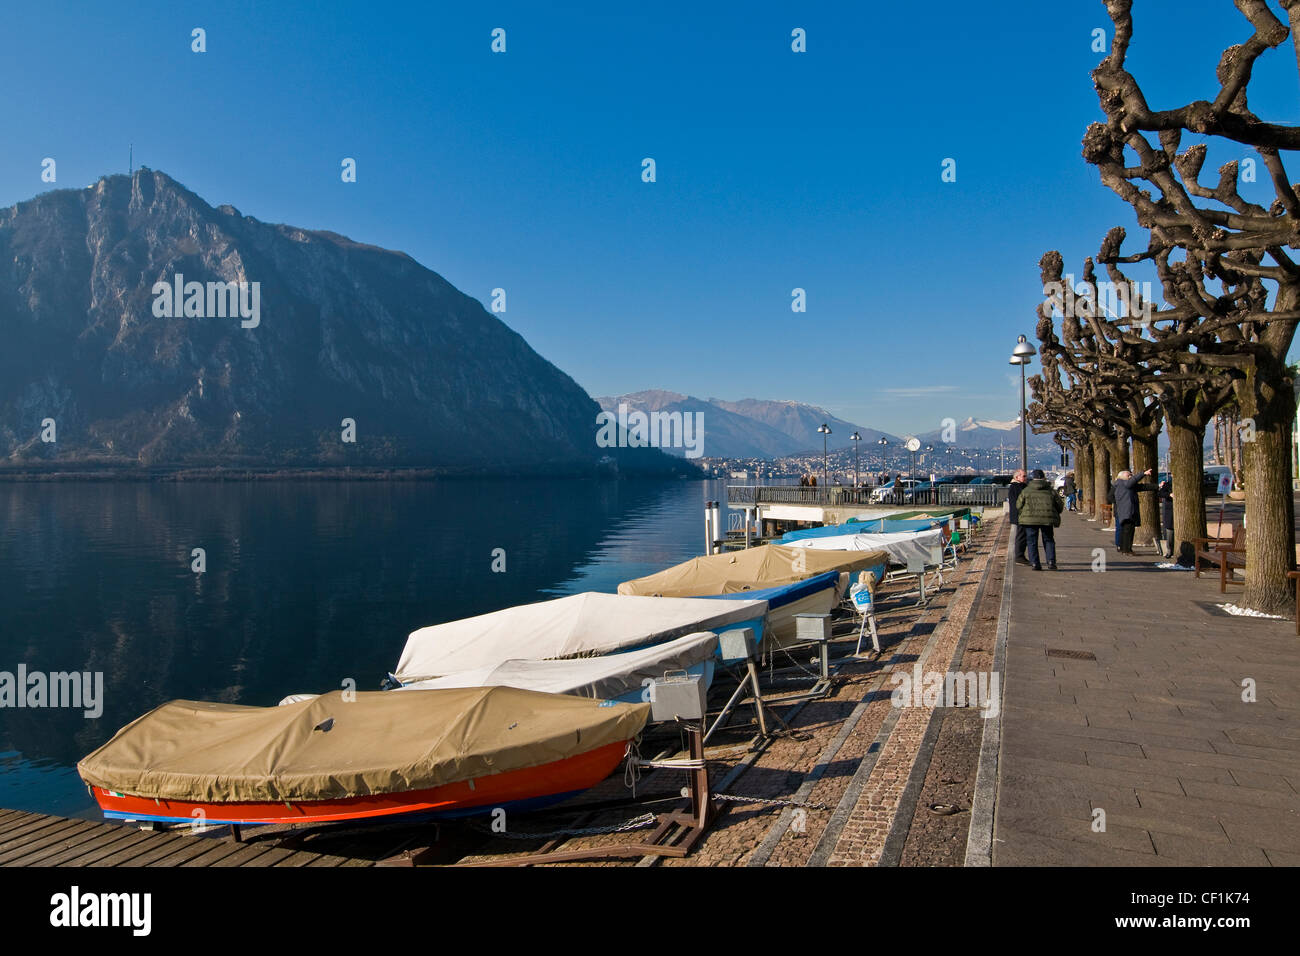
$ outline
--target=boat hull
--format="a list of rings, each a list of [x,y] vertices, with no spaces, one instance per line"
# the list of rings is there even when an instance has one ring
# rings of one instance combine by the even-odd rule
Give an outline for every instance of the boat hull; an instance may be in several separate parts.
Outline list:
[[[97,786],[89,788],[106,818],[115,819],[192,824],[201,819],[206,825],[320,823],[414,815],[425,817],[459,817],[491,812],[498,808],[515,811],[542,808],[581,793],[608,777],[621,762],[626,752],[626,742],[620,741],[543,765],[484,776],[470,781],[459,781],[430,789],[314,801],[282,802],[197,802],[159,799],[112,792]]]

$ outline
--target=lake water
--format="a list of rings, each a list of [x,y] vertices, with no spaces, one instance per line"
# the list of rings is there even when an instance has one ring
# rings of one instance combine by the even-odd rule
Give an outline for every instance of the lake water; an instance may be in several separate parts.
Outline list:
[[[726,498],[720,482],[558,481],[508,482],[0,483],[0,672],[103,672],[103,714],[90,720],[79,710],[0,707],[0,807],[91,818],[98,814],[74,767],[122,726],[164,701],[180,698],[272,706],[288,693],[329,691],[351,677],[359,690],[371,690],[396,663],[407,634],[418,627],[586,590],[614,592],[619,582],[665,568],[702,552],[704,500]],[[206,571],[191,571],[195,548],[204,549]],[[505,573],[493,572],[493,551],[504,549]]]

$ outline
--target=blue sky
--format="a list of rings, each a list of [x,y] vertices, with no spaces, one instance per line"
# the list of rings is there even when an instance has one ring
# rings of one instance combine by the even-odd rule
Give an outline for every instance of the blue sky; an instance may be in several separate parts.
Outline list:
[[[6,10],[5,141],[0,151],[0,206],[49,190],[40,179],[42,158],[56,158],[59,187],[82,187],[108,172],[125,172],[129,142],[139,163],[165,171],[215,205],[227,202],[260,219],[334,231],[409,254],[485,304],[496,286],[507,290],[506,322],[595,396],[659,387],[704,397],[796,399],[822,405],[845,419],[896,432],[936,429],[942,417],[1014,418],[1019,378],[1007,360],[1018,332],[1032,335],[1040,254],[1057,247],[1075,272],[1116,223],[1144,243],[1131,214],[1078,155],[1082,133],[1100,115],[1089,73],[1102,56],[1091,50],[1093,28],[1110,28],[1102,2],[905,4],[658,3],[611,14],[604,4],[346,4],[326,3],[25,3]],[[1202,5],[1188,18],[1185,0],[1139,0],[1130,65],[1156,108],[1214,95],[1214,69],[1223,46],[1247,38],[1250,25],[1228,4]],[[1265,56],[1252,83],[1251,106],[1270,119],[1295,123],[1300,105],[1294,53],[1289,44]],[[342,158],[357,159],[357,183],[340,181]],[[191,52],[192,28],[206,29],[207,53]],[[642,158],[656,159],[657,183],[641,182]],[[794,287],[806,289],[807,313],[791,313]],[[489,50],[495,27],[506,29],[506,54]],[[957,182],[941,183],[941,162],[957,160]],[[790,51],[795,27],[807,31],[807,53]],[[1207,170],[1232,156],[1212,151]]]

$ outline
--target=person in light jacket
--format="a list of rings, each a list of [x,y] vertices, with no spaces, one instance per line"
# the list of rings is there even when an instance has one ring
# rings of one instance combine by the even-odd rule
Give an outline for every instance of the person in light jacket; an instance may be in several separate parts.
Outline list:
[[[1020,526],[1025,530],[1029,563],[1033,570],[1042,570],[1038,548],[1039,536],[1042,536],[1044,554],[1050,570],[1057,570],[1054,537],[1054,528],[1060,525],[1060,516],[1064,506],[1060,497],[1056,495],[1041,469],[1035,469],[1030,480],[1020,494],[1017,503],[1017,509]]]

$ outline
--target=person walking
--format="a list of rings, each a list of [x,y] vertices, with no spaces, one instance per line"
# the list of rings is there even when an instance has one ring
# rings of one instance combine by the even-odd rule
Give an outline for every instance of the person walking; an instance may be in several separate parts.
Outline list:
[[[1143,478],[1151,476],[1152,472],[1148,467],[1141,476],[1134,476],[1130,470],[1121,471],[1114,482],[1114,518],[1118,536],[1118,550],[1120,554],[1133,555],[1132,547],[1135,529],[1140,524],[1140,517],[1137,493],[1157,490],[1155,486],[1140,484]]]
[[[1076,508],[1076,499],[1077,489],[1075,483],[1074,473],[1070,472],[1066,474],[1063,484],[1063,489],[1066,501],[1066,505],[1067,509],[1073,512]]]
[[[1026,557],[1026,531],[1020,524],[1018,510],[1018,500],[1026,485],[1026,476],[1023,469],[1019,469],[1014,473],[1012,482],[1008,487],[1008,507],[1010,522],[1015,529],[1014,544],[1014,561],[1019,564],[1030,565],[1030,561]]]
[[[1033,570],[1042,570],[1039,555],[1039,537],[1042,537],[1043,551],[1050,570],[1057,570],[1054,536],[1054,528],[1059,526],[1061,513],[1064,506],[1060,497],[1056,495],[1041,469],[1035,469],[1030,480],[1019,495],[1017,508],[1020,525],[1026,533],[1026,542],[1029,564]]]

